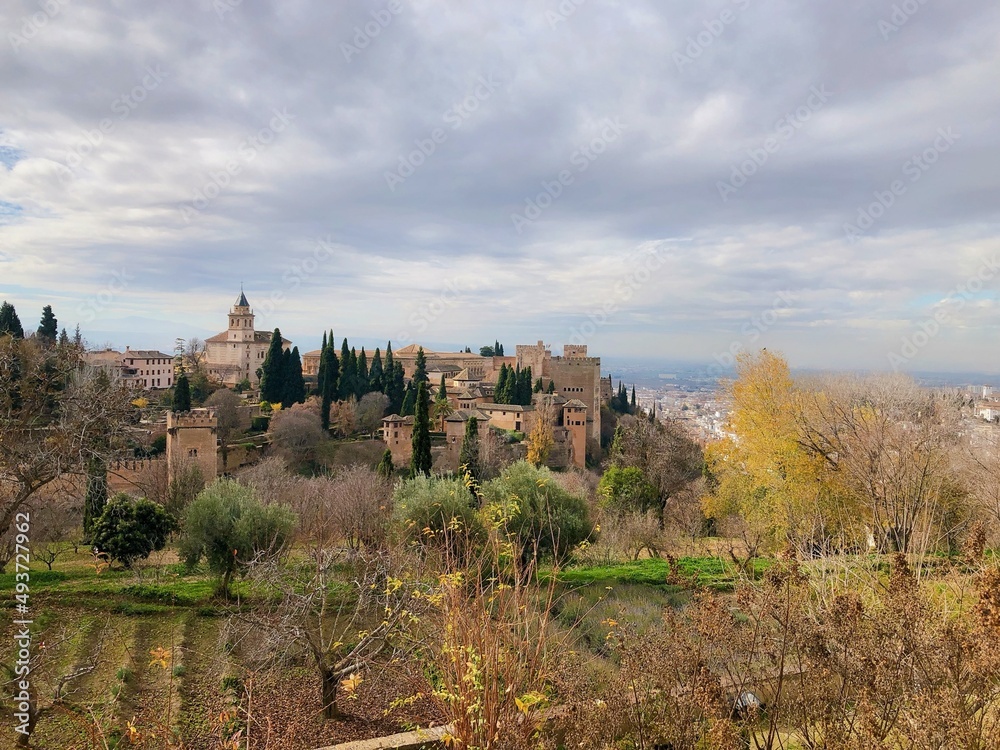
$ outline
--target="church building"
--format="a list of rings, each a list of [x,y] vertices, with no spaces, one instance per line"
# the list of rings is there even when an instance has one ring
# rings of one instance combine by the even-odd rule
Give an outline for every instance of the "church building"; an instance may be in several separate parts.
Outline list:
[[[255,388],[259,382],[257,371],[264,363],[272,334],[267,331],[256,331],[254,327],[254,314],[245,295],[242,291],[230,313],[228,329],[207,339],[205,343],[205,361],[209,376],[218,379],[228,386],[234,386],[246,378]],[[292,341],[282,338],[283,349],[290,349]]]

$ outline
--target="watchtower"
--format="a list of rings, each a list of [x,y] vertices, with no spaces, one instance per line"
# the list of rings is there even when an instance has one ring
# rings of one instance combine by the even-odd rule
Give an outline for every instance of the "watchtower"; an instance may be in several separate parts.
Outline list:
[[[169,475],[172,481],[177,468],[187,465],[198,465],[206,483],[210,483],[218,476],[218,441],[217,432],[218,422],[215,410],[208,408],[199,408],[184,412],[167,412],[167,458]]]

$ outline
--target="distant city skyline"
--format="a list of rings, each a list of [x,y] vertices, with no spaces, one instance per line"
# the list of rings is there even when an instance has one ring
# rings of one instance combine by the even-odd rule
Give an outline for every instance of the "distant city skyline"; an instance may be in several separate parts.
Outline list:
[[[14,303],[25,327],[33,330],[46,303],[70,331],[78,322],[91,343],[151,348],[220,332],[242,282],[261,329],[278,328],[304,350],[318,345],[323,329],[356,341],[480,346],[486,343],[585,343],[602,357],[727,365],[736,350],[769,347],[800,368],[1000,373],[1000,91],[1000,7],[985,0],[933,3],[848,0],[832,6],[722,0],[692,5],[588,0],[467,4],[398,0],[330,4],[193,0],[113,8],[90,0],[50,3],[16,0],[0,9],[0,200],[0,298]]]

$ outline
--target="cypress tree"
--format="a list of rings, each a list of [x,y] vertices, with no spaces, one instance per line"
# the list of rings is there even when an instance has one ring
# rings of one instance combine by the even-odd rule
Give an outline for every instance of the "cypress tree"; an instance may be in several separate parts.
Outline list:
[[[89,542],[93,525],[102,513],[107,502],[108,492],[107,467],[102,459],[95,457],[88,461],[87,470],[87,481],[84,508],[83,523],[84,541]]]
[[[459,458],[459,464],[473,480],[478,480],[480,472],[479,465],[479,440],[478,421],[476,417],[470,417],[467,421]]]
[[[320,351],[319,363],[317,375],[317,386],[316,393],[322,396],[324,390],[326,370],[325,357],[324,357],[327,347],[327,338],[326,331],[324,331]]]
[[[41,318],[36,334],[37,338],[45,345],[53,346],[56,342],[58,334],[58,329],[57,320],[52,311],[51,305],[44,305]]]
[[[416,402],[416,387],[413,380],[411,380],[406,387],[401,409],[400,416],[409,416],[414,415]]]
[[[355,396],[356,386],[355,373],[356,375],[355,363],[351,356],[351,351],[348,347],[348,342],[344,337],[341,349],[340,366],[339,399],[345,401]]]
[[[501,367],[497,380],[494,392],[494,402],[499,404],[507,402],[503,400],[506,390],[506,385],[508,378],[508,369],[505,362]]]
[[[556,389],[555,390],[554,380],[550,380],[549,384],[546,391],[549,394],[554,394]]]
[[[190,411],[191,407],[191,395],[189,382],[185,373],[182,371],[175,381],[172,402],[172,410],[176,412],[183,412]]]
[[[321,423],[324,430],[329,430],[330,408],[338,392],[339,382],[339,366],[334,347],[332,342],[327,344],[323,354],[322,360],[325,364],[325,373],[324,388],[321,394]]]
[[[0,306],[0,335],[8,334],[15,338],[24,338],[24,333],[23,328],[13,305],[5,301]]]
[[[502,350],[498,340],[495,340],[495,343],[493,347],[493,356],[501,356]]]
[[[380,349],[377,347],[374,354],[369,372],[369,392],[384,392],[385,388],[382,363]]]
[[[282,403],[283,408],[287,408],[296,403],[302,403],[305,399],[305,387],[299,351],[297,345],[290,352],[286,351],[283,358],[285,362],[284,384]]]
[[[421,474],[430,474],[432,464],[429,416],[429,403],[428,390],[426,382],[420,381],[416,389],[415,416],[412,440],[411,471],[414,476]]]
[[[504,348],[502,344],[498,344],[498,356],[504,356]]]
[[[65,347],[69,345],[69,338],[66,330],[64,326],[61,331],[59,337],[58,343],[60,347]]]
[[[530,366],[521,371],[520,379],[518,385],[518,403],[525,406],[531,404],[532,392],[532,372]]]
[[[386,384],[387,382],[387,396],[390,400],[389,409],[390,413],[402,414],[406,388],[403,368],[402,363],[397,361],[393,363],[391,373],[387,370]]]
[[[391,340],[387,344],[384,366],[384,383],[386,396],[389,396],[389,390],[391,386],[394,375],[394,359],[391,344]]]
[[[356,392],[359,401],[365,394],[369,392],[369,382],[370,376],[366,352],[363,346],[357,361],[356,376],[357,387]]]
[[[387,479],[391,479],[395,471],[395,469],[392,458],[392,454],[390,449],[386,449],[375,469],[376,473]]]
[[[426,356],[421,346],[417,353],[415,363],[415,368],[413,380],[419,383],[428,383],[428,377],[426,371]]]
[[[282,338],[279,328],[274,328],[265,360],[261,370],[260,385],[261,399],[273,403],[281,403],[284,389],[283,377],[285,372],[283,356]]]
[[[633,384],[631,395],[631,413],[635,414],[637,411],[637,401],[635,385]]]
[[[533,389],[533,393],[539,393],[543,392],[544,388],[543,382],[541,376],[535,381]]]

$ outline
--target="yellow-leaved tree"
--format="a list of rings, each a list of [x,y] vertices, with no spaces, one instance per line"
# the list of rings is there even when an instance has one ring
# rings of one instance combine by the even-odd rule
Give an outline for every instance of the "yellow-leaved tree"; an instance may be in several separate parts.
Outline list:
[[[829,512],[834,505],[836,494],[822,457],[807,449],[800,438],[801,398],[786,361],[778,354],[764,350],[755,355],[744,352],[737,357],[737,378],[729,386],[732,408],[725,437],[706,446],[706,464],[711,476],[710,493],[702,500],[706,516],[737,521],[733,533],[743,537],[750,558],[790,544],[805,551],[814,551],[817,545],[824,545],[830,534]]]
[[[527,461],[537,467],[546,463],[554,445],[554,441],[552,419],[548,409],[544,406],[538,410],[536,419],[527,440]]]

